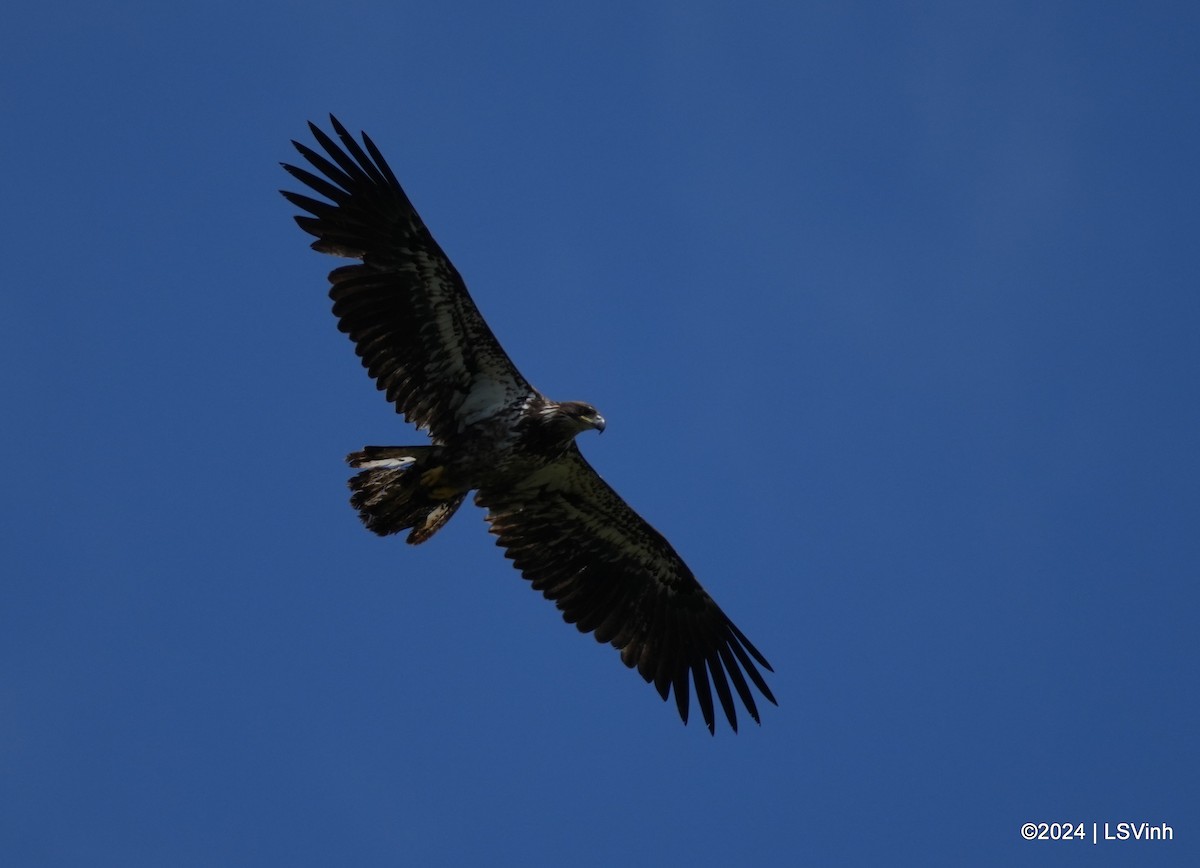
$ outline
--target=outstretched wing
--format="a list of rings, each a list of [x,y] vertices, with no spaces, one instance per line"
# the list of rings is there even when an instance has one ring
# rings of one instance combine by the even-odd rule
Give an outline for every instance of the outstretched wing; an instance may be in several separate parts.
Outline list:
[[[301,228],[318,239],[311,246],[321,252],[362,260],[360,264],[339,267],[329,274],[334,311],[340,330],[348,334],[372,379],[409,421],[429,430],[436,441],[444,441],[458,432],[464,417],[489,414],[523,399],[534,391],[509,359],[474,304],[460,275],[431,235],[374,143],[363,133],[361,147],[335,117],[330,118],[340,145],[310,122],[311,131],[328,158],[298,142],[292,144],[320,175],[283,163],[285,170],[329,202],[282,190],[284,197],[309,214],[295,217]]]
[[[713,687],[733,731],[737,730],[737,716],[730,684],[755,722],[760,717],[746,677],[772,704],[776,702],[755,663],[772,672],[766,659],[718,607],[663,536],[650,526],[595,472],[573,443],[561,457],[514,487],[502,491],[480,490],[476,501],[487,509],[491,529],[525,578],[562,611],[565,620],[620,650],[622,661],[655,686],[665,701],[673,689],[679,715],[688,722],[690,678],[708,730],[715,731]]]

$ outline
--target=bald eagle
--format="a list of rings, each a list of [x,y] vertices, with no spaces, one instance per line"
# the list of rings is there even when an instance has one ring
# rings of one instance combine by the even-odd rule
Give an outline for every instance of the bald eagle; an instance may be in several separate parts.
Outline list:
[[[665,538],[628,506],[585,460],[574,440],[582,431],[604,431],[605,421],[593,405],[577,401],[555,402],[534,389],[515,367],[474,304],[459,273],[432,237],[377,147],[364,132],[360,143],[331,115],[336,141],[311,122],[308,126],[325,155],[296,141],[291,143],[316,172],[283,163],[285,171],[327,201],[283,190],[284,197],[307,214],[294,217],[301,229],[315,237],[313,250],[359,261],[330,272],[330,295],[339,329],[348,335],[370,376],[404,418],[429,434],[430,442],[412,447],[368,446],[350,454],[352,502],[365,526],[381,536],[408,530],[408,543],[423,543],[444,526],[472,490],[502,548],[532,587],[554,602],[567,622],[619,650],[622,662],[654,685],[665,702],[672,691],[681,720],[689,720],[689,680],[709,732],[715,732],[713,690],[733,731],[738,730],[734,691],[756,723],[760,716],[747,678],[768,701],[776,702],[757,666],[772,671],[766,659],[715,603]]]

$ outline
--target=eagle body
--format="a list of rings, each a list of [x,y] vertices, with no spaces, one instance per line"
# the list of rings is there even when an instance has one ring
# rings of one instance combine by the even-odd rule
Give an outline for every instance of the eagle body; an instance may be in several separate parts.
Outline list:
[[[501,405],[489,415],[467,421],[451,436],[435,439],[433,446],[389,447],[369,446],[347,457],[350,464],[362,471],[351,480],[352,502],[366,526],[379,535],[389,535],[409,529],[408,543],[421,544],[443,526],[471,490],[505,492],[535,477],[538,472],[562,458],[577,433],[592,428],[603,430],[604,421],[592,406],[580,402],[556,403],[534,393],[518,404]]]
[[[284,169],[323,199],[286,191],[283,196],[306,213],[294,218],[303,230],[316,237],[314,250],[359,261],[330,272],[330,295],[339,329],[349,336],[366,370],[401,415],[429,435],[429,443],[413,446],[367,446],[346,458],[358,472],[350,479],[351,503],[368,529],[383,536],[408,530],[408,543],[426,542],[451,518],[472,491],[504,553],[532,586],[557,605],[565,620],[617,649],[623,662],[655,686],[664,701],[673,693],[680,718],[687,723],[692,689],[710,733],[715,731],[714,693],[733,731],[737,729],[735,694],[754,721],[760,720],[751,685],[770,702],[776,702],[758,667],[772,671],[765,658],[717,606],[665,538],[636,513],[587,463],[575,442],[579,433],[604,430],[605,420],[592,405],[578,401],[553,402],[529,384],[508,357],[475,306],[461,277],[429,232],[378,149],[364,133],[360,143],[332,116],[336,141],[313,124],[308,125],[324,154],[294,141],[294,146],[315,171],[284,164]]]

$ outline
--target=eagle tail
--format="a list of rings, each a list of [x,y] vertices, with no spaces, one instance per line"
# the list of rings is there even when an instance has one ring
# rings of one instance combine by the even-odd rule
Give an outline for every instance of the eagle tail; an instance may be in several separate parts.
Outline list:
[[[368,446],[347,456],[348,465],[361,470],[348,483],[353,493],[350,502],[368,529],[379,535],[388,535],[411,529],[406,541],[411,544],[418,544],[428,539],[448,521],[464,500],[466,492],[454,493],[447,497],[439,497],[437,490],[423,483],[423,478],[439,469],[439,448],[435,446],[395,447]]]

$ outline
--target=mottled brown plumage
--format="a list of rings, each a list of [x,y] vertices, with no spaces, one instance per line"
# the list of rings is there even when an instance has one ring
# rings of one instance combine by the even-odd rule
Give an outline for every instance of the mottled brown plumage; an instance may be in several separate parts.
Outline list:
[[[347,458],[359,472],[351,479],[352,503],[369,529],[382,536],[408,530],[408,542],[423,543],[447,522],[470,492],[486,511],[491,530],[523,576],[561,610],[565,620],[619,650],[622,661],[655,686],[665,701],[673,691],[679,714],[686,724],[692,687],[709,731],[716,729],[713,691],[732,729],[737,730],[736,695],[755,722],[760,717],[750,684],[772,703],[776,702],[759,669],[771,666],[706,593],[667,541],[620,498],[585,461],[574,440],[581,431],[604,428],[604,418],[588,403],[551,401],[531,386],[517,370],[477,310],[459,274],[432,237],[377,148],[364,133],[361,145],[331,116],[337,141],[309,124],[323,154],[294,141],[296,149],[318,173],[285,164],[284,169],[328,202],[287,191],[285,197],[308,214],[295,217],[318,251],[359,260],[329,274],[334,313],[374,381],[405,418],[430,434],[430,444],[410,447],[367,447]]]

